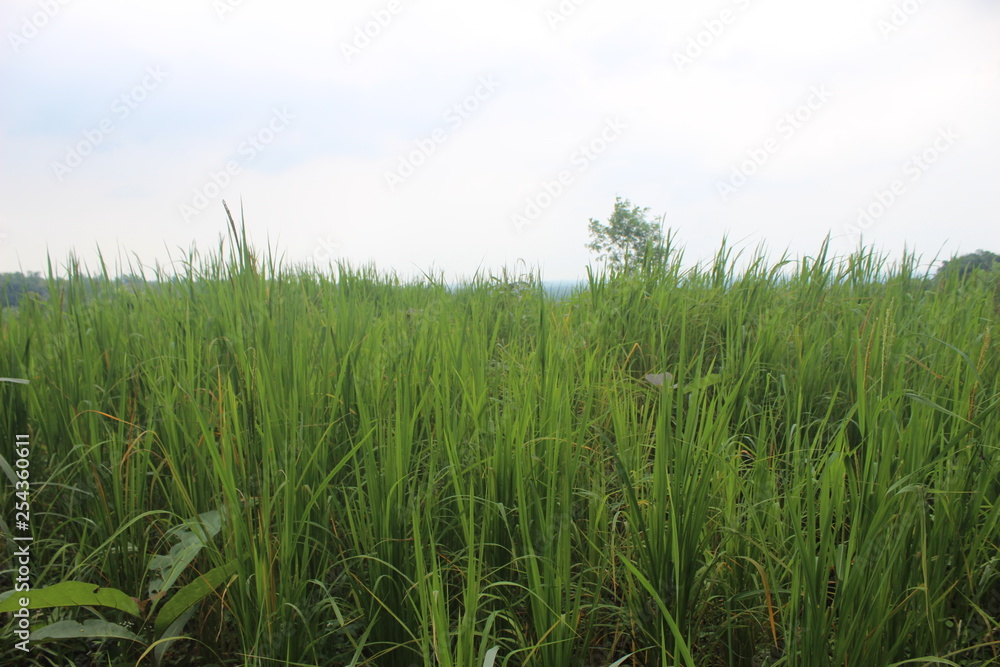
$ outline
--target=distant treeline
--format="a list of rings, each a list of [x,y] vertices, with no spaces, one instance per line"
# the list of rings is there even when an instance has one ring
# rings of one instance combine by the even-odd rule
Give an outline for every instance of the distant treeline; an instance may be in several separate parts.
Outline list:
[[[48,300],[51,282],[39,272],[30,272],[26,274],[19,273],[0,273],[0,306],[7,307],[16,306],[24,299],[32,295],[42,300]],[[960,278],[965,278],[975,270],[991,270],[995,267],[1000,267],[1000,255],[983,250],[977,252],[951,258],[942,262],[934,277],[934,281],[940,280],[956,272]],[[557,298],[566,296],[585,284],[572,281],[548,281],[541,284],[546,292]],[[115,282],[121,285],[128,285],[134,282],[143,283],[148,286],[157,283],[148,281],[120,277]],[[65,281],[60,278],[55,278],[55,285],[60,285]]]
[[[48,281],[38,272],[32,272],[27,274],[19,273],[0,273],[0,295],[3,307],[16,306],[31,293],[41,299],[47,299],[49,295]]]
[[[1000,255],[983,250],[978,250],[977,252],[953,258],[944,262],[934,278],[942,277],[953,272],[958,273],[959,277],[964,278],[970,274],[975,270],[990,270],[999,265],[1000,265]]]
[[[66,283],[66,279],[57,277],[51,280],[39,272],[30,272],[26,274],[19,272],[15,273],[0,273],[0,307],[16,307],[26,299],[33,298],[44,301],[49,298],[51,289],[54,284],[57,293]],[[112,288],[119,287],[129,287],[134,288],[140,284],[150,287],[161,283],[123,276],[112,280]],[[84,281],[82,285],[85,298],[91,298],[95,291],[101,291],[102,285],[107,287],[107,281],[100,278],[95,278],[90,281]]]

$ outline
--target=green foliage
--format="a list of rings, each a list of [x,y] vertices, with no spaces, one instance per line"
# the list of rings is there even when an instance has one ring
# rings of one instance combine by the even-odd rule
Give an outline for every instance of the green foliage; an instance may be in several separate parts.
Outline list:
[[[149,569],[157,572],[158,576],[150,579],[148,588],[149,596],[156,596],[171,587],[203,548],[221,531],[222,517],[219,511],[214,510],[200,515],[190,529],[186,526],[176,530],[174,538],[177,542],[166,555],[155,555],[149,562]]]
[[[630,201],[617,196],[613,213],[605,225],[593,218],[589,223],[589,230],[592,240],[586,247],[598,255],[599,260],[605,261],[613,270],[623,270],[652,263],[657,264],[662,263],[666,256],[662,225],[647,220],[648,208],[643,209],[632,205]]]
[[[150,599],[143,603],[149,617],[154,620],[149,641],[121,625],[102,618],[82,621],[66,620],[57,621],[31,631],[31,641],[94,639],[125,639],[155,649],[155,661],[159,665],[170,644],[174,642],[199,603],[213,594],[237,572],[236,561],[231,561],[195,578],[181,589],[153,616],[158,602],[173,585],[198,554],[221,529],[221,517],[218,510],[202,514],[190,524],[194,530],[185,527],[174,531],[179,540],[168,555],[154,555],[148,569],[159,572],[160,576],[150,581]],[[0,612],[13,612],[21,608],[21,598],[27,599],[26,609],[65,609],[103,607],[117,610],[141,619],[143,615],[137,600],[114,588],[101,588],[81,581],[65,581],[54,585],[22,592],[8,591],[0,595]]]
[[[973,271],[979,270],[988,271],[1000,264],[1000,255],[983,250],[979,250],[974,253],[954,257],[944,262],[935,277],[941,279],[953,275],[957,275],[959,279],[963,279],[971,275]]]
[[[74,621],[61,621],[53,623],[32,632],[32,641],[81,639],[79,638],[122,639],[142,643],[141,639],[135,634],[120,625],[97,619],[88,619],[81,623]]]
[[[237,571],[237,562],[233,560],[210,571],[198,577],[180,589],[161,609],[154,622],[154,636],[164,637],[167,630],[182,614],[213,593],[223,584],[227,582]]]
[[[21,273],[0,273],[0,306],[17,306],[23,300],[32,295],[40,299],[46,299],[49,295],[48,285],[39,272],[25,274]]]
[[[133,633],[141,642],[104,639],[132,665],[146,652],[173,664],[507,667],[785,665],[997,664],[1000,635],[1000,361],[995,342],[1000,306],[988,281],[950,279],[928,290],[911,256],[894,266],[866,249],[842,260],[821,252],[797,262],[738,261],[724,244],[712,265],[686,271],[668,250],[655,271],[591,271],[587,288],[562,301],[548,298],[533,276],[479,277],[453,290],[437,282],[406,283],[368,268],[339,267],[336,276],[288,269],[253,248],[233,220],[228,247],[184,263],[185,276],[134,277],[126,289],[106,275],[90,279],[74,269],[50,300],[24,302],[0,331],[2,375],[31,383],[0,382],[8,427],[31,435],[32,584],[92,581],[66,604],[90,604],[32,610],[32,628],[55,637]],[[127,629],[121,608],[97,605],[110,588],[141,593],[141,625]],[[68,664],[73,651],[100,648],[62,639],[37,642],[37,663]],[[0,505],[14,506],[12,486],[0,486]],[[22,659],[6,641],[0,664]]]
[[[118,609],[134,616],[140,615],[137,603],[127,595],[113,588],[102,588],[82,582],[74,581],[68,581],[20,594],[8,592],[3,595],[0,604],[0,612],[11,612],[20,608],[19,598],[24,597],[30,600],[26,608],[35,609],[75,606],[103,606]]]

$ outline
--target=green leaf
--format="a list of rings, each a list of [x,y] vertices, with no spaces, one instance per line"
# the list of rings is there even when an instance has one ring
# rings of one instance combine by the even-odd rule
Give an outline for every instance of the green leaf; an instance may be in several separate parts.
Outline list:
[[[689,383],[684,389],[684,393],[688,393],[698,389],[702,389],[718,383],[721,379],[721,374],[710,374]]]
[[[31,641],[37,641],[48,639],[97,638],[113,638],[126,639],[145,644],[142,639],[127,629],[120,625],[97,619],[91,619],[81,623],[74,621],[62,621],[51,624],[31,632]]]
[[[497,655],[500,649],[498,645],[488,650],[484,658],[483,667],[493,667]]]
[[[193,606],[183,613],[162,633],[162,637],[154,643],[153,651],[155,665],[160,665],[169,649],[180,637],[181,630],[194,614],[197,608]]]
[[[67,581],[47,587],[20,593],[11,594],[0,603],[0,612],[12,612],[21,608],[20,599],[25,597],[30,601],[26,606],[30,609],[37,609],[57,607],[100,606],[115,608],[140,618],[140,613],[137,602],[125,593],[113,588],[104,588],[84,582],[74,581]]]
[[[199,515],[198,519],[194,521],[193,530],[179,527],[174,537],[180,541],[173,546],[168,554],[153,556],[147,569],[159,571],[160,576],[150,580],[148,591],[151,597],[169,589],[198,554],[221,529],[222,516],[217,509]]]
[[[154,632],[157,637],[173,623],[175,619],[192,606],[215,591],[218,586],[234,574],[237,568],[237,561],[234,559],[221,566],[215,568],[180,589],[162,608],[156,618],[154,625]]]
[[[666,607],[663,601],[647,578],[643,575],[635,565],[625,557],[621,557],[621,560],[632,574],[646,590],[650,594],[668,625],[674,637],[677,648],[687,667],[694,667],[695,664],[683,635],[672,616]]]
[[[16,488],[16,484],[19,480],[13,469],[4,457],[0,454],[0,467],[5,475],[10,481],[12,486]]]

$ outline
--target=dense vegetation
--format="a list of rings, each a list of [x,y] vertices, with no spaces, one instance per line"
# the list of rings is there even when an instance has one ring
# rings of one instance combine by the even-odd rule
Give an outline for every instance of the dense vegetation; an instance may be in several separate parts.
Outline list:
[[[971,275],[976,271],[983,270],[992,270],[1000,264],[1000,255],[983,250],[950,259],[944,262],[937,275],[937,280],[946,279],[953,273],[957,273],[961,279]]]
[[[12,622],[7,614],[0,663],[65,664],[77,653],[91,653],[96,664],[133,664],[156,638],[185,634],[160,658],[172,664],[472,665],[837,665],[996,664],[1000,655],[1000,378],[993,332],[1000,317],[1000,286],[989,272],[928,283],[911,256],[892,266],[870,252],[770,264],[759,256],[738,272],[726,247],[706,269],[683,270],[676,251],[627,273],[592,275],[587,288],[566,301],[548,298],[531,276],[479,278],[455,290],[436,283],[406,284],[371,270],[342,267],[334,279],[257,256],[243,238],[226,254],[190,258],[183,281],[157,278],[158,290],[83,277],[76,266],[47,301],[29,300],[1,324],[0,375],[30,379],[30,385],[0,384],[4,434],[29,433],[32,439],[33,585],[78,581],[122,590],[140,603],[52,607],[32,612],[35,631],[58,621],[104,620],[102,632],[119,625],[132,639],[38,639],[27,657],[13,648]],[[9,591],[16,565],[6,554],[0,587]],[[13,488],[4,484],[0,503],[13,508]]]
[[[48,298],[49,293],[47,283],[39,272],[25,274],[21,273],[0,273],[0,306],[17,306],[22,299],[26,299],[32,296],[42,299]]]

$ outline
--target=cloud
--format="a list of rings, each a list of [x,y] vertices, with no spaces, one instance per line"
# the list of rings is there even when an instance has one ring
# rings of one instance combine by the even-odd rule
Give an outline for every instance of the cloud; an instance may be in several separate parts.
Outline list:
[[[461,274],[522,259],[545,265],[554,280],[582,274],[587,218],[608,216],[616,194],[668,216],[693,258],[711,255],[723,235],[809,250],[829,231],[836,233],[944,126],[953,126],[963,139],[868,233],[889,247],[996,247],[1000,241],[991,218],[999,202],[990,178],[1000,139],[995,119],[1000,97],[1000,10],[987,2],[922,3],[889,33],[883,28],[901,2],[804,4],[783,0],[661,4],[640,0],[617,4],[589,1],[559,14],[560,3],[513,2],[478,5],[446,0],[403,0],[344,5],[297,0],[279,5],[251,0],[178,0],[151,10],[140,2],[66,2],[36,35],[0,60],[3,87],[0,232],[9,234],[0,251],[3,267],[41,267],[47,247],[59,259],[70,250],[123,245],[154,261],[166,248],[213,242],[222,227],[220,200],[245,198],[252,227],[260,238],[280,238],[292,261],[309,261],[334,236],[341,257],[390,267],[435,266]],[[629,129],[521,234],[510,220],[612,116],[627,119]],[[296,120],[214,193],[196,220],[185,222],[177,211],[240,154],[239,146],[266,126],[275,109],[288,109]],[[115,129],[61,182],[51,166],[109,117]],[[443,128],[444,138],[395,192],[387,187],[385,174]],[[717,188],[773,138],[778,146],[731,199],[722,202]],[[127,117],[117,117],[111,106],[141,83],[149,66],[170,73]],[[472,95],[482,77],[494,77],[501,85],[457,126],[446,119],[450,109]],[[816,86],[828,88],[831,96],[787,137],[781,122],[807,104]],[[40,5],[19,0],[0,8],[0,18],[15,33]],[[692,61],[678,67],[678,53]]]

